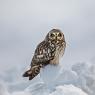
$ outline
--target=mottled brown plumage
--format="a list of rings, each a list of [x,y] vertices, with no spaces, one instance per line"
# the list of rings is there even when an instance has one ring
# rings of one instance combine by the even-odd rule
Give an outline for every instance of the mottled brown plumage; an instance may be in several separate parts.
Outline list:
[[[47,35],[45,39],[38,45],[36,49],[33,57],[31,62],[31,66],[30,70],[26,71],[23,75],[25,77],[29,77],[29,80],[31,80],[40,73],[40,69],[49,64],[51,64],[55,65],[59,64],[59,58],[63,55],[65,50],[66,44],[65,40],[64,35],[59,29],[52,29]]]

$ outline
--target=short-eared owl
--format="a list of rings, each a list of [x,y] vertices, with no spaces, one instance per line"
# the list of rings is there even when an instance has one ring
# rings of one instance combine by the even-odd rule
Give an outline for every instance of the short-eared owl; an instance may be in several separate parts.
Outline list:
[[[52,29],[46,36],[44,40],[38,45],[36,49],[33,57],[31,63],[31,68],[23,74],[23,77],[29,77],[29,80],[31,80],[40,73],[40,69],[49,64],[51,64],[55,65],[59,64],[59,59],[64,53],[66,45],[64,34],[58,29]]]

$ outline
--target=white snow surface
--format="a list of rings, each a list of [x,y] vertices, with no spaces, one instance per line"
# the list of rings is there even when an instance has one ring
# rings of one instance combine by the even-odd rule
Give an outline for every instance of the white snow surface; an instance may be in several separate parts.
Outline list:
[[[90,95],[95,95],[95,63],[87,62],[88,63],[83,62],[85,63],[78,63],[72,66],[72,70],[76,72],[78,77],[77,83],[76,81],[78,87],[79,87],[85,91]]]
[[[24,70],[23,67],[21,68],[16,67],[11,69],[7,71],[2,73],[1,71],[0,76],[0,95],[95,95],[95,66],[94,62],[85,62],[83,63],[77,63],[72,66],[71,69],[67,69],[60,65],[56,66],[49,65],[42,69],[40,75],[39,75],[32,80],[33,81],[28,81],[28,79],[21,76]]]
[[[32,87],[29,91],[29,88],[28,90],[13,92],[14,93],[9,93],[6,89],[5,91],[3,87],[1,92],[1,88],[0,91],[0,95],[89,95],[87,94],[81,90],[81,89],[76,87],[72,85],[65,85],[63,86],[57,86],[55,90],[51,92],[49,89],[45,88],[45,86],[40,87],[42,86],[39,87],[41,88],[37,87],[33,90],[33,89]],[[38,86],[37,84],[36,86]]]
[[[65,85],[63,86],[59,86],[55,89],[57,90],[50,94],[51,95],[88,95],[81,90],[81,89],[76,87],[72,85]]]

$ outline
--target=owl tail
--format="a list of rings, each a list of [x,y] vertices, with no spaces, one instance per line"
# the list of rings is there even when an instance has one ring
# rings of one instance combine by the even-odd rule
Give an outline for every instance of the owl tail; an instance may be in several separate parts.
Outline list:
[[[26,71],[23,75],[23,77],[29,77],[29,80],[31,80],[40,73],[40,70],[42,66],[41,65],[37,65],[32,67],[31,66],[30,70]]]

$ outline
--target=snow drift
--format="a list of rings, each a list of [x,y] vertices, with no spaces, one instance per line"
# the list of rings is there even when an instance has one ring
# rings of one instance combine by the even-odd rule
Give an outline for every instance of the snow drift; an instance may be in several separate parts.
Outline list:
[[[28,79],[22,78],[22,72],[25,69],[16,67],[13,69],[9,69],[11,70],[1,73],[0,74],[0,95],[33,95],[94,95],[95,91],[95,66],[94,62],[85,62],[83,63],[78,63],[74,64],[71,68],[71,70],[65,69],[60,65],[57,68],[56,66],[54,67],[50,66],[50,65],[45,68],[41,70],[41,74],[32,80],[33,81],[28,81]]]
[[[90,95],[95,95],[95,64],[90,62],[86,62],[88,63],[78,63],[72,66],[72,70],[76,72],[78,77],[76,84],[77,83],[76,85],[82,89]]]

